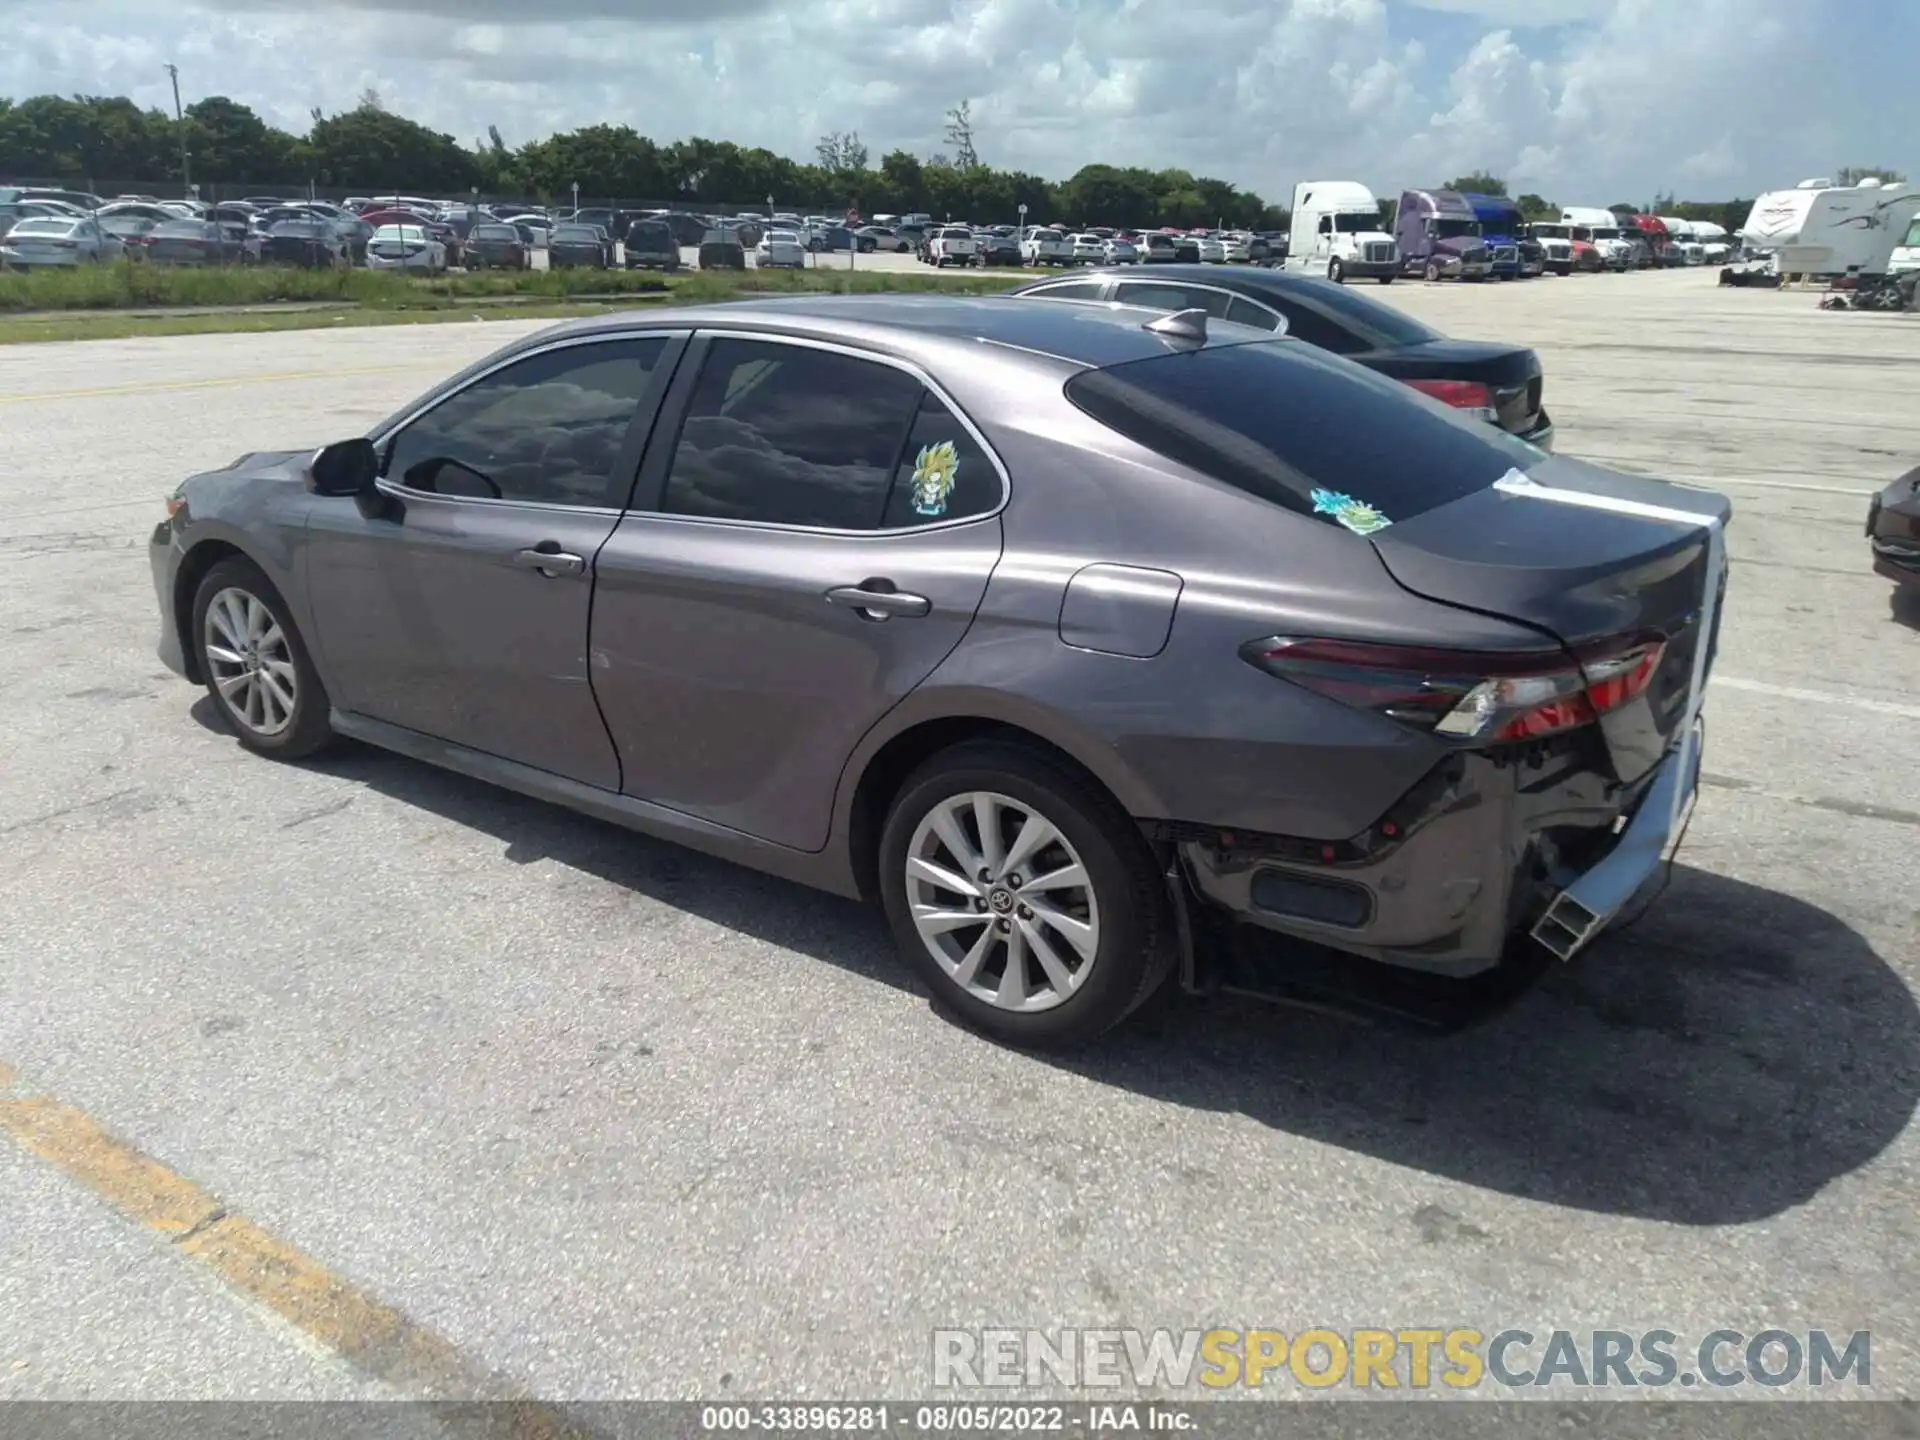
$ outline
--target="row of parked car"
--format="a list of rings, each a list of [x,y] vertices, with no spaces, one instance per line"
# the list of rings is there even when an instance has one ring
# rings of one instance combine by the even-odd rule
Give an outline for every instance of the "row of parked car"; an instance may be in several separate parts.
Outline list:
[[[84,192],[46,188],[0,187],[0,263],[10,268],[95,265],[126,259],[164,264],[213,265],[270,263],[309,267],[393,269],[440,274],[452,269],[532,268],[536,251],[547,251],[551,266],[678,268],[679,244],[668,225],[639,217],[619,226],[621,245],[616,246],[611,213],[520,211],[397,196],[329,201],[266,196],[216,203],[127,195],[111,200]]]

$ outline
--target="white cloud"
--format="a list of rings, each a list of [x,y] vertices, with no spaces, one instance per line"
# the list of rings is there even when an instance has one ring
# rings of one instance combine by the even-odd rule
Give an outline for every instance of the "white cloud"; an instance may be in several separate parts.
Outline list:
[[[0,0],[0,93],[121,93],[171,108],[163,63],[178,62],[185,96],[227,93],[291,129],[304,129],[310,107],[347,108],[370,86],[392,107],[469,141],[496,123],[511,143],[588,122],[624,123],[665,140],[699,133],[807,157],[821,132],[858,129],[875,157],[896,145],[924,154],[944,147],[943,112],[970,97],[980,152],[989,162],[1063,178],[1088,161],[1190,168],[1284,199],[1298,178],[1359,177],[1385,194],[1484,167],[1551,197],[1601,204],[1675,184],[1749,193],[1854,157],[1809,153],[1824,120],[1830,147],[1851,60],[1808,68],[1827,46],[1818,0],[1152,0],[819,0],[792,7],[761,0],[408,0],[114,0]],[[1879,155],[1873,135],[1848,137]]]
[[[1603,18],[1611,8],[1611,0],[1408,0],[1416,8],[1471,16],[1493,24],[1510,27],[1548,27]]]

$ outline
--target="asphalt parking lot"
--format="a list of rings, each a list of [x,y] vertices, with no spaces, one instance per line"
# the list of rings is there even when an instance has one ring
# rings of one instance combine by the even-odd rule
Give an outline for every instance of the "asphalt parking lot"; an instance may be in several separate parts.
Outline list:
[[[1535,344],[1563,452],[1726,487],[1734,568],[1698,812],[1664,904],[1483,1028],[1437,1041],[1224,1000],[1178,1006],[1067,1062],[1001,1051],[942,1022],[896,964],[875,915],[370,749],[287,768],[249,757],[211,723],[204,697],[159,665],[145,541],[175,480],[243,453],[355,435],[441,376],[532,326],[516,321],[0,348],[0,1217],[0,1398],[338,1397],[507,1390],[549,1398],[926,1395],[939,1326],[1648,1328],[1872,1330],[1875,1395],[1920,1397],[1920,1006],[1920,612],[1870,573],[1862,530],[1868,494],[1920,461],[1920,321],[1815,310],[1811,294],[1723,291],[1699,271],[1378,292],[1453,333]],[[263,1299],[263,1260],[288,1252],[327,1296],[326,1324]],[[197,1247],[208,1197],[257,1228],[251,1259]],[[425,1345],[396,1362],[379,1326]],[[107,1135],[166,1168],[142,1171]]]

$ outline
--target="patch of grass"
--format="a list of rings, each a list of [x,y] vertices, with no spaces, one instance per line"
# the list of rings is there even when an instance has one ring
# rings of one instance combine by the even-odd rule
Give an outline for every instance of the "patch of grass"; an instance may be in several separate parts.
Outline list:
[[[380,308],[431,306],[484,297],[521,296],[560,299],[585,294],[663,294],[667,287],[662,277],[644,272],[567,269],[556,271],[483,271],[423,279],[391,271],[302,269],[274,266],[180,267],[121,261],[112,264],[65,269],[43,268],[0,275],[0,313],[256,305],[292,302],[338,302]]]
[[[442,308],[469,300],[520,297],[561,301],[578,297],[672,295],[687,302],[722,300],[748,294],[901,292],[982,293],[1005,289],[1027,277],[1019,272],[919,275],[888,271],[821,267],[797,271],[689,271],[667,276],[645,271],[570,269],[460,273],[430,278],[367,269],[311,270],[272,266],[247,266],[198,269],[122,261],[110,265],[0,273],[0,314],[267,305],[282,303],[336,303],[383,309]]]
[[[242,312],[218,311],[193,314],[153,314],[135,310],[81,311],[54,315],[0,316],[0,346],[5,344],[227,333],[253,333],[416,324],[561,319],[627,308],[627,303],[543,302],[521,305],[447,306],[394,309],[354,306]]]
[[[794,271],[684,271],[668,276],[640,271],[569,269],[556,271],[458,273],[429,279],[382,271],[318,271],[265,267],[196,270],[123,263],[109,266],[0,275],[0,343],[214,333],[239,333],[444,320],[543,318],[595,313],[651,302],[706,303],[782,294],[915,293],[978,294],[1002,292],[1031,278],[1018,272],[920,274],[825,267]],[[200,314],[163,313],[212,306]]]

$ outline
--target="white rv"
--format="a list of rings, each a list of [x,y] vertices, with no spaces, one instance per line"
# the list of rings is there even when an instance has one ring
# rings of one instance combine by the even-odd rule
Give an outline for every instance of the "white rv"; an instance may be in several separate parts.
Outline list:
[[[1365,185],[1349,181],[1309,181],[1295,185],[1286,269],[1339,281],[1367,276],[1389,284],[1400,272],[1400,258],[1396,244],[1385,228],[1378,201]]]
[[[1832,187],[1827,179],[1802,180],[1794,189],[1765,193],[1756,200],[1747,220],[1737,233],[1745,248],[1750,254],[1770,254],[1795,241],[1819,192]]]
[[[1905,183],[1886,184],[1871,178],[1855,186],[1818,191],[1794,242],[1779,247],[1778,268],[1785,274],[1832,276],[1851,274],[1886,275],[1894,250],[1902,245],[1915,216],[1920,214],[1920,189]]]
[[[1916,217],[1910,223],[1900,245],[1895,248],[1889,260],[1888,274],[1899,275],[1920,271],[1920,217]]]

